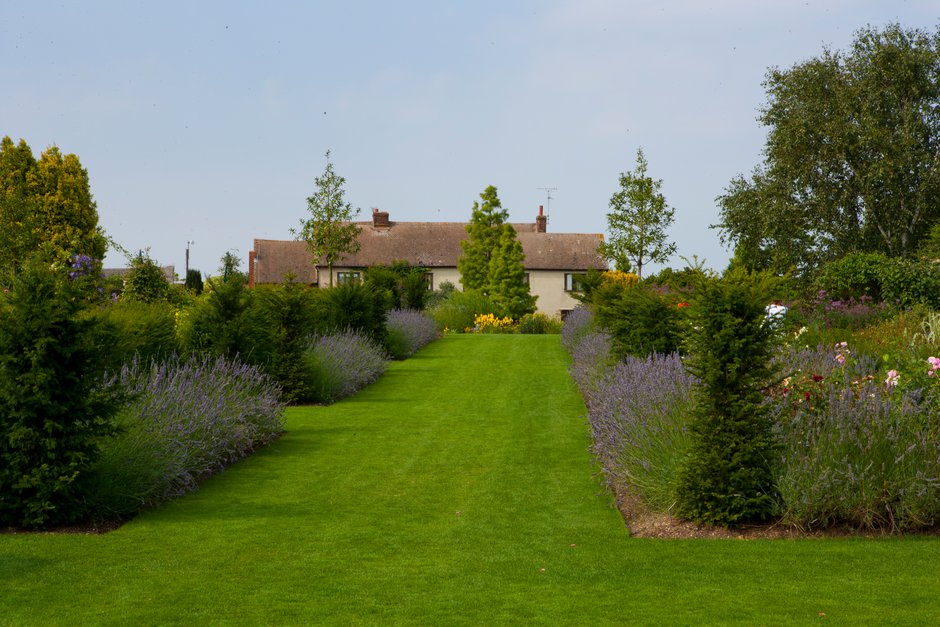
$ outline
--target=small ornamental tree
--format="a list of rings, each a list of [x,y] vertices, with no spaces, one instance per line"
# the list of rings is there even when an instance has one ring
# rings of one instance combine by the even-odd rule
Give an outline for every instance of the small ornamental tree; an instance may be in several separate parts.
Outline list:
[[[777,509],[778,497],[773,474],[775,451],[771,420],[763,400],[763,391],[772,383],[775,373],[772,361],[775,333],[773,325],[765,324],[765,306],[776,285],[776,279],[768,274],[753,275],[741,269],[732,269],[722,278],[704,278],[697,288],[689,312],[692,329],[688,338],[686,366],[700,380],[695,389],[695,407],[691,429],[693,439],[689,455],[678,474],[676,493],[676,515],[698,522],[725,526],[768,519]]]
[[[327,165],[323,175],[315,179],[316,190],[307,200],[310,217],[300,222],[300,229],[291,229],[292,234],[299,239],[305,241],[312,256],[312,262],[315,266],[319,264],[321,259],[325,261],[329,272],[329,287],[332,287],[332,268],[345,254],[357,252],[360,248],[359,235],[361,229],[351,221],[360,212],[344,199],[344,190],[345,178],[336,174],[330,161],[330,151],[326,152]]]
[[[502,226],[508,218],[508,212],[502,208],[497,193],[497,188],[491,185],[486,188],[480,196],[482,203],[474,202],[470,221],[465,228],[469,236],[467,240],[461,241],[462,254],[458,261],[458,267],[461,277],[460,281],[465,290],[479,290],[487,293],[489,288],[490,261],[499,241]]]
[[[191,268],[187,270],[185,281],[185,287],[191,291],[198,295],[202,293],[204,285],[201,272],[199,270]]]
[[[488,284],[488,292],[501,315],[517,319],[526,314],[534,313],[536,308],[536,297],[532,296],[525,278],[524,253],[513,226],[509,224],[502,224],[500,230],[500,235],[489,263]]]
[[[641,148],[637,152],[636,170],[620,174],[621,189],[612,195],[609,206],[611,211],[607,214],[609,237],[599,248],[600,254],[615,262],[617,270],[626,271],[636,268],[636,274],[642,278],[643,266],[651,262],[664,263],[676,250],[675,244],[667,241],[666,231],[674,220],[674,210],[667,205],[664,197],[660,192],[662,181],[647,176],[647,162]]]
[[[141,302],[150,303],[167,300],[170,292],[170,285],[161,267],[145,253],[141,252],[131,263],[131,269],[127,276],[123,294],[124,298]]]
[[[98,224],[98,213],[90,190],[88,175],[75,154],[63,155],[55,145],[45,150],[37,161],[27,143],[21,139],[16,145],[8,136],[0,140],[0,252],[0,273],[9,276],[17,272],[27,260],[41,250],[49,258],[65,258],[80,254],[101,260],[106,252],[107,242]]]
[[[81,314],[86,302],[80,277],[68,278],[66,269],[51,269],[46,262],[29,262],[17,277],[6,302],[0,305],[0,526],[33,527],[77,522],[87,514],[79,494],[79,479],[97,458],[99,439],[114,432],[114,418],[122,400],[116,391],[103,385],[103,370],[113,338],[102,320]]]

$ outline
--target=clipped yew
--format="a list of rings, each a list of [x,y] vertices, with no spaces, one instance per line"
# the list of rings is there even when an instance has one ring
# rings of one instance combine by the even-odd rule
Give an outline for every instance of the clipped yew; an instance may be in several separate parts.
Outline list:
[[[75,272],[68,276],[68,269],[34,260],[16,277],[6,303],[0,304],[0,527],[38,527],[76,522],[87,513],[80,491],[80,479],[99,455],[99,441],[114,432],[114,417],[123,401],[119,392],[102,384],[106,353],[114,341],[103,321],[83,314],[87,297]]]
[[[708,277],[701,281],[690,309],[691,329],[687,338],[687,368],[699,380],[694,389],[695,401],[691,426],[692,442],[689,454],[678,473],[675,514],[702,523],[726,526],[768,519],[778,510],[778,495],[774,480],[775,443],[772,434],[772,420],[763,402],[763,392],[774,379],[775,371],[771,358],[775,341],[775,331],[772,325],[765,324],[765,307],[776,280],[768,274],[752,274],[740,269],[731,269],[722,278]]]

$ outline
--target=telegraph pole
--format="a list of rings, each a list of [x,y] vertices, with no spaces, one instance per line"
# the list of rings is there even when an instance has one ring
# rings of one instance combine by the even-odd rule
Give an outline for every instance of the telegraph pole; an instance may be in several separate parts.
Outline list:
[[[185,272],[187,273],[184,275],[188,277],[189,271],[190,246],[196,242],[193,241],[186,241],[185,268]]]

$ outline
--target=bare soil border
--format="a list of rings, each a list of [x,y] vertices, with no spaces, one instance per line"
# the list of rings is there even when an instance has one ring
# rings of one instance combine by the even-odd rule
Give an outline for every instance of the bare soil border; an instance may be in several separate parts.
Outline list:
[[[903,533],[887,530],[868,530],[842,526],[808,530],[778,522],[739,526],[728,528],[699,524],[677,518],[666,512],[654,512],[644,504],[641,499],[622,490],[614,490],[617,506],[632,537],[640,538],[671,539],[710,539],[733,540],[826,538],[843,538],[854,537],[867,539],[889,537],[940,537],[940,525],[917,533]]]

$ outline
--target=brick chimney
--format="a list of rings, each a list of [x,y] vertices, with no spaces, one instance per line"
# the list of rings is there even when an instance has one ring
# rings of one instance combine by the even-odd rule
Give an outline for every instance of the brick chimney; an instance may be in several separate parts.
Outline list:
[[[381,211],[377,208],[373,208],[372,212],[373,222],[373,228],[390,228],[389,213]]]
[[[544,215],[543,211],[543,207],[541,204],[539,207],[539,213],[536,219],[536,232],[541,233],[547,233],[547,216]]]

